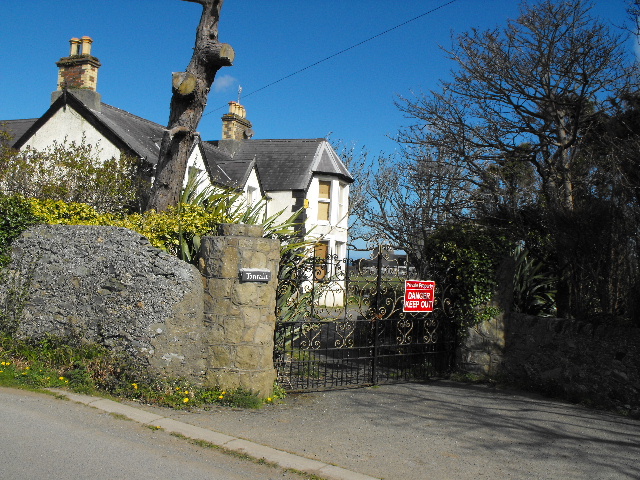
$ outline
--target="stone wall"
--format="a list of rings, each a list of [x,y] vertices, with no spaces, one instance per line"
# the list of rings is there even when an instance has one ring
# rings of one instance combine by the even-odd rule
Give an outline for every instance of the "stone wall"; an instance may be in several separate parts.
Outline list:
[[[461,332],[461,341],[458,350],[457,364],[462,371],[469,372],[483,376],[496,376],[501,370],[506,343],[505,334],[505,321],[509,314],[513,299],[513,274],[515,266],[512,258],[508,257],[502,262],[497,271],[498,288],[488,306],[496,308],[500,313],[494,317]]]
[[[262,227],[239,225],[222,225],[219,237],[205,237],[202,241],[201,275],[197,268],[151,246],[146,238],[130,230],[115,227],[40,225],[27,230],[12,245],[11,277],[30,282],[28,298],[16,335],[39,339],[48,334],[78,337],[126,353],[132,362],[158,375],[185,378],[201,384],[229,389],[241,387],[268,397],[271,393],[275,374],[272,361],[279,241],[262,238]],[[267,269],[273,273],[271,282],[240,282],[239,268]],[[7,288],[0,284],[0,299]]]
[[[277,377],[273,360],[277,275],[279,263],[280,245],[279,240],[263,238],[261,226],[241,225],[221,225],[217,237],[204,237],[201,246],[200,267],[204,280],[204,321],[207,335],[203,338],[206,357],[217,360],[207,368],[206,379],[209,384],[224,385],[228,390],[240,387],[269,394]],[[271,272],[271,278],[267,281],[242,281],[238,273],[243,269]]]
[[[511,313],[506,324],[506,346],[502,372],[509,381],[534,390],[557,395],[572,401],[590,403],[608,408],[620,408],[640,413],[640,328],[620,327],[607,324],[596,324],[573,320],[535,317]]]

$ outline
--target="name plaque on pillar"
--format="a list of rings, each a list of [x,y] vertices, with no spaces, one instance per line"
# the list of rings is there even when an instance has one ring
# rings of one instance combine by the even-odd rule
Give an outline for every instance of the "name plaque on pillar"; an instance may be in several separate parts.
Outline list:
[[[246,268],[240,268],[240,280],[243,282],[263,282],[265,283],[270,281],[272,277],[272,272],[266,269]]]

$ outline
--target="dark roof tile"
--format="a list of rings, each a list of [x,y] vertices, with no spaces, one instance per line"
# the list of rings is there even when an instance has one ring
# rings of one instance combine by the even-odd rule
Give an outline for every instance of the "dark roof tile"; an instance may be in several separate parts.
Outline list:
[[[38,119],[34,118],[32,119],[24,119],[10,120],[0,121],[0,130],[3,130],[7,132],[11,135],[11,141],[12,143],[19,139]]]
[[[316,153],[325,144],[326,140],[321,138],[316,139],[284,139],[248,140],[236,141],[228,140],[205,142],[209,147],[216,147],[227,152],[231,155],[231,161],[225,161],[221,168],[230,173],[232,162],[234,171],[242,172],[246,177],[253,161],[256,166],[262,187],[264,191],[303,190],[308,188],[313,173],[324,173],[339,176],[350,183],[353,179],[339,158],[333,158],[324,148],[320,159],[316,162]],[[235,179],[240,180],[240,172]]]

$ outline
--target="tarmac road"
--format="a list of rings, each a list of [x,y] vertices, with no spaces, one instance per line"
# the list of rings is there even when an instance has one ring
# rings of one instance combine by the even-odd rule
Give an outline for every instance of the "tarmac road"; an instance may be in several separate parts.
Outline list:
[[[301,480],[300,476],[271,467],[241,460],[207,448],[199,447],[161,431],[155,431],[131,421],[119,418],[89,407],[40,393],[0,388],[0,480],[59,479],[71,480],[158,479],[244,480],[277,479]]]
[[[224,446],[238,444],[258,452],[265,446],[312,460],[328,472],[337,465],[335,478],[354,479],[365,476],[390,480],[552,479],[571,480],[640,479],[640,421],[524,393],[445,381],[423,384],[385,385],[377,387],[291,395],[281,404],[267,406],[259,410],[244,410],[222,407],[206,411],[177,411],[125,402],[119,407],[150,416],[160,425],[190,425],[223,437]],[[85,460],[101,453],[96,447],[81,455],[63,453],[64,442],[79,447],[91,443],[93,438],[131,430],[123,447],[109,455],[113,460],[89,475],[63,475],[67,478],[130,478],[114,474],[125,472],[136,478],[176,478],[171,472],[181,471],[180,477],[206,478],[198,475],[212,467],[221,467],[210,478],[286,478],[266,467],[264,473],[241,472],[219,460],[211,460],[211,451],[202,452],[187,442],[105,414],[90,414],[89,431],[84,432],[88,407],[48,397],[35,403],[33,397],[41,394],[0,389],[0,434],[3,441],[0,457],[4,464],[15,463],[13,472],[18,472],[22,461],[40,460],[26,466],[33,475],[3,476],[7,470],[0,469],[0,478],[61,478],[47,473],[64,471],[71,464],[81,466],[80,473],[94,467]],[[148,463],[128,462],[128,451],[138,442],[153,455]],[[61,433],[52,436],[43,413],[51,412],[55,421],[66,423]],[[22,415],[13,407],[23,396],[28,414]],[[107,401],[88,397],[80,400],[98,408]],[[153,470],[165,457],[176,460],[176,464]],[[46,449],[35,448],[46,436],[53,439]],[[30,452],[20,462],[12,459],[22,451]],[[36,419],[31,427],[21,427],[28,420],[25,416]],[[189,449],[196,449],[193,465]],[[250,468],[264,466],[248,464]]]

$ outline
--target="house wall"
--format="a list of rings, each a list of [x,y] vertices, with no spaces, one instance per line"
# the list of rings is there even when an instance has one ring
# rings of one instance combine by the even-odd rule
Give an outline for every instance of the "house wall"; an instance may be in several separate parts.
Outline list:
[[[75,110],[68,106],[58,111],[24,144],[38,150],[43,150],[52,145],[54,141],[59,143],[64,141],[80,143],[84,140],[86,144],[94,146],[99,153],[99,158],[106,160],[120,157],[120,150],[110,142]]]
[[[331,176],[321,175],[315,175],[312,180],[307,193],[308,205],[306,227],[311,236],[329,243],[329,254],[341,254],[337,245],[346,244],[348,237],[348,185]],[[331,181],[330,208],[330,217],[329,221],[318,220],[319,188],[320,181]],[[347,253],[345,249],[343,256]]]
[[[294,211],[294,199],[291,191],[272,191],[266,193],[268,198],[267,211],[267,215],[270,216],[275,214],[283,210],[282,217],[283,220],[287,219]]]
[[[243,190],[245,197],[249,203],[253,205],[259,202],[262,197],[262,193],[256,170],[257,169],[253,168],[245,185]]]
[[[195,168],[202,172],[206,172],[206,168],[204,162],[201,150],[197,145],[192,151],[187,163],[187,173],[190,168]]]

